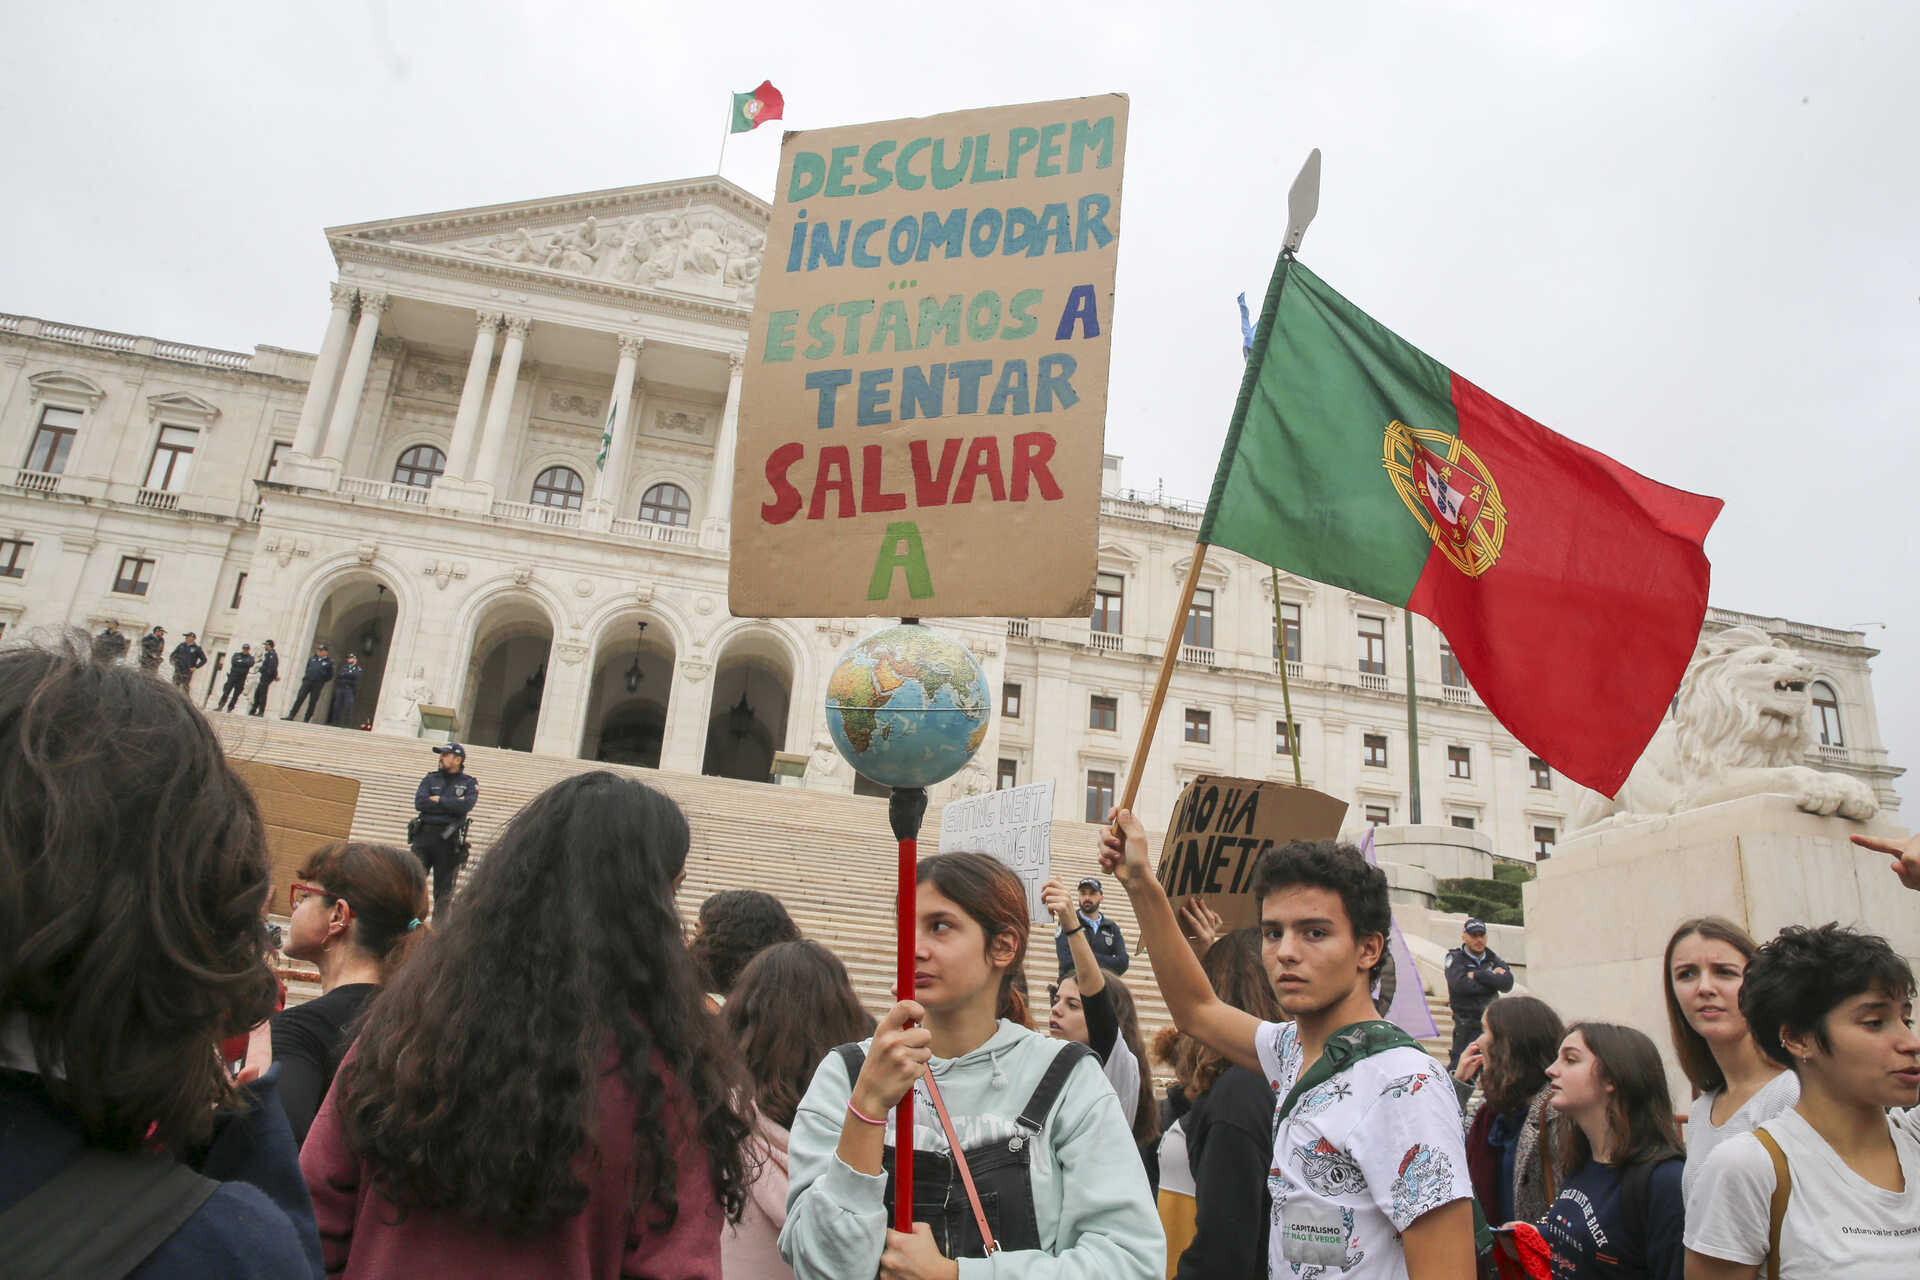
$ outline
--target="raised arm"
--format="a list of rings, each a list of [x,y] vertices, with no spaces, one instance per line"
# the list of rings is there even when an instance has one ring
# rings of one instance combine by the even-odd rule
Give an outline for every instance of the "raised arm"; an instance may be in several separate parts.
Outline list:
[[[1056,878],[1048,880],[1043,887],[1043,904],[1054,916],[1062,935],[1066,937],[1073,964],[1075,981],[1083,998],[1097,993],[1105,987],[1104,973],[1098,963],[1085,927],[1063,882]]]
[[[1152,872],[1144,828],[1131,811],[1117,810],[1109,816],[1110,825],[1102,834],[1100,857],[1102,869],[1119,879],[1132,903],[1159,988],[1179,1029],[1241,1066],[1257,1073],[1263,1072],[1255,1042],[1260,1020],[1218,999],[1200,963],[1186,941],[1170,901]]]

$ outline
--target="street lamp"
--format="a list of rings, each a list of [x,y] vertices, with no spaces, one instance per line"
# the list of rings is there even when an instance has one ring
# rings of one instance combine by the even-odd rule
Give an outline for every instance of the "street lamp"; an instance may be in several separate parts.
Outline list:
[[[644,677],[640,664],[640,659],[644,643],[644,632],[648,624],[644,619],[637,623],[638,633],[635,658],[624,676],[625,687],[630,694],[635,693]]]

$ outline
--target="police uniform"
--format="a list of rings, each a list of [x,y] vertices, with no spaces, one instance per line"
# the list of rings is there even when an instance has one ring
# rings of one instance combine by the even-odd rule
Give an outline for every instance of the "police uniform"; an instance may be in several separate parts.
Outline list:
[[[478,782],[464,771],[465,750],[460,744],[450,743],[434,747],[436,757],[447,752],[455,755],[463,762],[460,772],[449,773],[437,767],[422,779],[416,791],[415,806],[419,815],[409,827],[409,846],[433,878],[435,918],[443,918],[458,872],[468,853],[464,835],[468,816],[478,799]]]
[[[278,679],[278,654],[272,643],[268,642],[260,659],[250,715],[263,717],[269,688]]]
[[[364,668],[358,665],[353,655],[349,655],[349,661],[335,673],[331,704],[326,720],[327,725],[353,728],[353,712],[357,694],[357,686],[364,673]]]
[[[140,646],[139,667],[144,670],[157,672],[165,652],[164,630],[156,628],[141,638]]]
[[[176,646],[168,658],[173,668],[173,683],[184,691],[189,691],[193,672],[208,662],[205,652],[190,632],[189,637]]]
[[[302,702],[306,701],[307,709],[305,720],[310,723],[314,713],[318,708],[318,700],[322,687],[335,676],[334,666],[330,657],[317,651],[309,659],[294,702],[284,719],[291,720],[298,715]]]
[[[218,708],[223,711],[236,710],[247,677],[255,663],[255,657],[243,647],[242,651],[232,655],[228,667],[228,672]]]

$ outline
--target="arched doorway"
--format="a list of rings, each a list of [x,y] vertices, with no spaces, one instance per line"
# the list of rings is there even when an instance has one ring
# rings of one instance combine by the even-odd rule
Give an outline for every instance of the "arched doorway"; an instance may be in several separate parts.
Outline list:
[[[296,684],[313,647],[325,643],[337,668],[345,665],[348,654],[355,654],[364,673],[358,683],[351,728],[375,720],[389,656],[399,618],[397,595],[389,585],[371,571],[357,572],[335,584],[322,601],[315,620],[314,632],[306,649],[281,653],[281,680],[291,676]],[[325,718],[330,710],[333,686],[324,690],[319,718]]]
[[[523,751],[532,751],[544,696],[553,632],[552,622],[542,603],[529,596],[508,596],[490,605],[478,620],[460,716],[466,742]]]
[[[675,667],[674,645],[664,626],[635,612],[610,620],[598,635],[580,755],[586,759],[659,768]]]
[[[748,633],[731,642],[717,663],[702,773],[754,781],[771,781],[773,754],[785,749],[793,676],[792,663],[777,640],[762,634]]]

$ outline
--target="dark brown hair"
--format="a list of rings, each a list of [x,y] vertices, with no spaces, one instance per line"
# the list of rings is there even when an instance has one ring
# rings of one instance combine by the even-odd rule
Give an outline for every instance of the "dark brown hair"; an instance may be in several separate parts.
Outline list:
[[[1216,996],[1225,1003],[1264,1021],[1281,1021],[1285,1018],[1263,964],[1259,929],[1250,927],[1234,931],[1214,941],[1201,961]],[[1194,1098],[1208,1091],[1230,1064],[1228,1059],[1192,1036],[1181,1034],[1168,1061],[1177,1079]]]
[[[231,768],[209,724],[176,689],[135,668],[94,660],[88,639],[74,631],[52,645],[0,649],[0,1012],[23,1015],[41,1080],[50,1094],[73,1112],[90,1145],[131,1150],[151,1139],[177,1152],[204,1140],[233,1092],[212,1045],[269,1016],[276,986],[264,958],[268,944],[264,916],[270,886],[264,828],[253,796]]]
[[[1612,1087],[1607,1116],[1612,1145],[1608,1163],[1622,1168],[1683,1153],[1683,1144],[1676,1121],[1663,1063],[1654,1042],[1638,1030],[1618,1024],[1582,1021],[1568,1028],[1568,1035],[1580,1032],[1595,1062],[1599,1080]],[[1586,1134],[1578,1123],[1564,1124],[1558,1172],[1564,1178],[1588,1163],[1594,1154]]]
[[[754,1086],[755,1101],[762,1116],[788,1129],[816,1068],[835,1046],[871,1037],[876,1021],[860,1004],[841,960],[825,948],[811,941],[789,941],[766,948],[747,965],[733,985],[723,1015],[738,1044]]]
[[[1700,916],[1684,920],[1671,935],[1664,954],[1662,974],[1663,990],[1671,1041],[1680,1067],[1696,1092],[1702,1094],[1726,1089],[1726,1080],[1705,1039],[1687,1020],[1674,991],[1672,978],[1673,956],[1678,944],[1689,936],[1696,936],[1733,946],[1749,964],[1759,948],[1749,933],[1733,921],[1717,916]]]
[[[1490,1034],[1483,1079],[1486,1103],[1497,1114],[1504,1114],[1526,1105],[1548,1082],[1544,1071],[1552,1064],[1566,1032],[1559,1015],[1545,1002],[1533,997],[1508,995],[1495,1000],[1486,1009],[1484,1024]]]
[[[1110,995],[1121,1039],[1135,1058],[1140,1074],[1139,1095],[1135,1105],[1132,1132],[1136,1144],[1143,1146],[1155,1140],[1161,1133],[1153,1080],[1146,1051],[1140,1035],[1137,1008],[1129,988],[1116,975],[1106,974],[1104,988]]]
[[[323,887],[331,900],[345,900],[352,913],[351,942],[378,962],[383,981],[391,976],[425,933],[429,904],[424,867],[411,851],[381,844],[348,842],[326,846],[310,856],[297,872],[299,880]]]
[[[918,861],[915,884],[931,883],[941,894],[951,900],[981,927],[988,949],[1001,934],[1012,935],[1016,943],[1015,955],[1003,975],[996,1015],[1025,1027],[1030,1025],[1024,966],[1029,930],[1027,894],[1014,872],[988,854],[968,852],[940,854]]]
[[[727,996],[747,964],[766,947],[799,939],[802,934],[780,901],[771,894],[753,889],[731,889],[712,894],[700,905],[697,927],[689,949],[704,975],[708,990]]]

